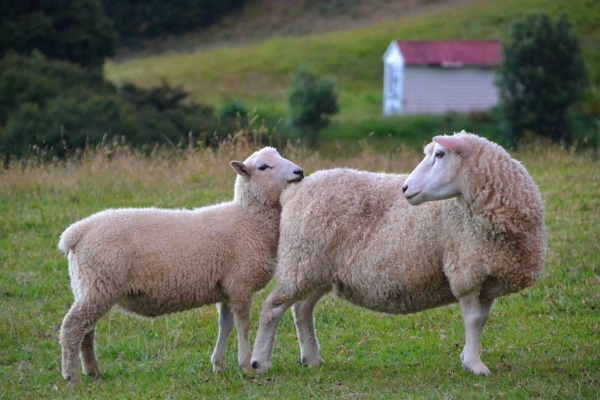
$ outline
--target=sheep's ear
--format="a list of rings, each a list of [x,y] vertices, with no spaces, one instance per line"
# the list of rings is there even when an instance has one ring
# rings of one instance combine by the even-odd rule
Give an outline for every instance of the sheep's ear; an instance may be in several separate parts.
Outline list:
[[[231,161],[230,164],[233,170],[239,175],[245,177],[249,177],[250,175],[250,171],[248,167],[243,163],[238,161]]]
[[[443,146],[447,149],[457,153],[464,158],[468,157],[471,153],[471,147],[466,141],[459,137],[453,136],[437,136],[433,138],[435,142]]]

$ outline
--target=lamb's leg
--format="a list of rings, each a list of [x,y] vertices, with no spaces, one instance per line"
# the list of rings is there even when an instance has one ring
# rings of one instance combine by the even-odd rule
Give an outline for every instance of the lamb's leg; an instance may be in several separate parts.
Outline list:
[[[93,335],[89,336],[86,343],[84,343],[84,337],[94,330],[97,322],[110,308],[111,305],[102,301],[98,302],[94,302],[90,297],[85,301],[77,299],[65,317],[61,326],[60,336],[59,340],[62,348],[62,374],[65,379],[69,381],[71,385],[76,385],[82,382],[79,370],[79,355],[80,351],[86,354],[86,361],[89,362],[89,342],[91,337],[93,347]]]
[[[238,363],[246,372],[250,372],[252,370],[251,365],[251,350],[249,341],[250,319],[249,309],[245,311],[235,313],[235,321],[238,337]]]
[[[327,293],[331,290],[331,287],[326,286],[319,288],[303,301],[296,303],[293,307],[293,314],[297,332],[298,339],[301,350],[301,361],[304,365],[311,366],[319,366],[324,362],[320,356],[319,344],[316,335],[314,321],[314,309],[319,300]]]
[[[273,292],[268,296],[263,305],[259,323],[259,327],[252,355],[252,368],[258,372],[264,372],[272,368],[271,361],[275,338],[278,326],[281,319],[286,310],[296,302],[299,297],[299,293],[292,291],[285,291],[280,280]]]
[[[490,371],[480,359],[480,343],[484,327],[488,319],[491,308],[493,304],[493,300],[480,301],[478,294],[470,294],[459,298],[466,334],[465,345],[461,357],[464,368],[478,375],[489,375]]]
[[[102,375],[100,371],[99,366],[95,352],[94,346],[95,332],[95,327],[84,336],[81,348],[80,354],[82,362],[84,374],[94,378],[100,378]]]
[[[232,314],[228,305],[224,303],[218,303],[217,308],[219,315],[219,332],[217,342],[211,360],[214,372],[223,370],[225,366],[225,354],[227,342],[228,339],[233,327],[234,319],[233,314]]]

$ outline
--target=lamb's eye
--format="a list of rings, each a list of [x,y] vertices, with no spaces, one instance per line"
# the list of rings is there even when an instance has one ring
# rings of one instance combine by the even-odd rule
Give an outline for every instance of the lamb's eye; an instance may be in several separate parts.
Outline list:
[[[439,150],[437,152],[436,150],[435,157],[438,158],[444,158],[442,157],[446,154],[443,151]]]
[[[266,170],[268,167],[266,164],[262,164],[258,169],[262,171]]]

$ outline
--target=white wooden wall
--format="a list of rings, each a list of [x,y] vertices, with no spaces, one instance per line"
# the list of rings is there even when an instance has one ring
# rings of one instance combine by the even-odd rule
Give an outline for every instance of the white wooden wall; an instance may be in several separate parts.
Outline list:
[[[386,63],[384,67],[384,115],[388,115],[401,114],[403,110],[402,107],[403,103],[402,99],[403,93],[403,65],[399,64]]]
[[[406,65],[404,69],[403,114],[432,113],[443,113],[450,111],[465,112],[489,109],[498,104],[498,91],[494,84],[494,70],[488,69],[464,68],[446,68]]]

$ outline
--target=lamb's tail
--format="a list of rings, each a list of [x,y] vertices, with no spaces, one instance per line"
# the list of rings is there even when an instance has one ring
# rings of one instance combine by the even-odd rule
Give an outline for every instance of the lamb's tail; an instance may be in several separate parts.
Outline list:
[[[85,221],[80,221],[69,226],[61,235],[58,245],[58,247],[66,256],[71,250],[72,252],[88,230],[88,224],[85,223]]]

